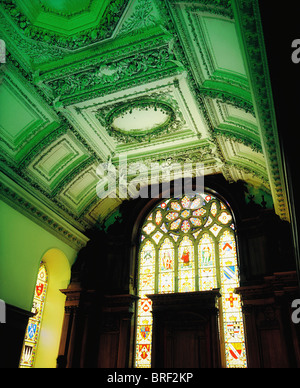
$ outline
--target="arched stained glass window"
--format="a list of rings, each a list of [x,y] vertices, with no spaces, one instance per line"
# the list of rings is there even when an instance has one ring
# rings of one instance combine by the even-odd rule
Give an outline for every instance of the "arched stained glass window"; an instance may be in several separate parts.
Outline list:
[[[25,337],[23,345],[19,368],[32,368],[34,365],[36,350],[39,338],[42,318],[46,295],[47,289],[47,281],[48,283],[46,267],[44,263],[41,263],[38,274],[33,302],[33,306],[31,312],[35,315],[29,319],[25,334]]]
[[[220,318],[220,331],[223,357],[227,368],[247,368],[244,332],[241,302],[239,295],[235,294],[235,288],[239,287],[239,275],[237,257],[235,227],[231,211],[227,204],[211,194],[196,194],[191,196],[169,199],[160,203],[148,216],[141,230],[141,242],[139,254],[138,281],[138,294],[139,298],[137,317],[135,361],[135,367],[140,368],[151,367],[152,334],[152,302],[146,295],[164,293],[206,291],[216,288],[220,289],[221,296],[219,304]]]

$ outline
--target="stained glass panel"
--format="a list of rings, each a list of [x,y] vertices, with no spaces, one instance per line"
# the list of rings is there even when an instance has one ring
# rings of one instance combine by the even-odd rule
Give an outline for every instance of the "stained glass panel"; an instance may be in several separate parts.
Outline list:
[[[225,230],[220,239],[219,244],[220,269],[221,277],[222,308],[223,314],[224,339],[225,345],[226,366],[230,368],[239,367],[237,368],[247,367],[245,346],[244,331],[242,315],[241,299],[239,295],[235,293],[235,288],[239,287],[239,278],[237,262],[235,237],[229,230]]]
[[[166,219],[167,217],[167,220],[171,221],[175,220],[178,216],[179,214],[176,212],[169,212],[171,213],[167,214]]]
[[[140,261],[141,267],[148,266],[154,266],[155,264],[155,250],[153,244],[148,240],[144,245],[140,255]]]
[[[190,215],[190,211],[189,210],[185,210],[181,213],[181,217],[186,218],[188,218]]]
[[[227,224],[232,220],[232,216],[229,214],[225,212],[222,212],[218,219],[219,223],[220,221],[221,223],[226,225]]]
[[[236,244],[234,239],[231,234],[227,229],[223,234],[220,239],[219,249],[220,265],[223,266],[229,263],[233,264],[231,265],[236,265]]]
[[[217,287],[215,264],[215,249],[213,240],[208,233],[204,233],[202,237],[199,242],[198,249],[198,257],[199,279],[199,291],[205,291],[210,290]]]
[[[139,288],[141,293],[145,294],[150,290],[154,289],[155,281],[155,276],[154,269],[151,267],[142,267],[140,273],[140,279]]]
[[[198,209],[201,205],[202,198],[200,197],[199,197],[194,200],[193,201],[190,207],[192,209]]]
[[[181,209],[181,208],[180,204],[176,202],[172,202],[171,204],[171,208],[176,211],[180,211]]]
[[[212,224],[213,221],[211,217],[209,216],[207,221],[206,222],[204,226],[207,227]]]
[[[181,201],[182,207],[186,209],[189,208],[190,204],[190,200],[188,196],[184,196]]]
[[[162,213],[159,209],[156,213],[155,220],[156,225],[160,225],[160,224],[162,220]]]
[[[235,343],[226,343],[225,346],[225,353],[227,362],[226,367],[229,368],[245,368],[247,367],[246,356],[245,343],[243,342],[239,342]]]
[[[213,202],[211,206],[211,213],[213,217],[215,217],[217,213],[217,206],[216,202]]]
[[[196,211],[193,211],[193,216],[203,216],[206,212],[206,210],[202,208],[199,208],[201,209],[197,209]]]
[[[163,235],[160,231],[157,231],[152,237],[153,239],[156,243],[157,244],[158,244]]]
[[[159,293],[167,293],[175,291],[174,286],[174,247],[170,239],[166,238],[160,248],[159,253],[159,267],[158,290]]]
[[[174,274],[169,272],[166,273],[162,272],[159,274],[158,287],[159,293],[170,293],[174,292]]]
[[[211,195],[207,195],[206,197],[205,195],[205,200],[207,203],[211,201],[213,197]]]
[[[183,292],[181,293],[187,292],[191,292],[195,291],[195,274],[193,270],[190,271],[185,273],[185,272],[182,273],[182,277],[178,279],[178,292]]]
[[[156,228],[154,224],[150,222],[143,228],[143,231],[148,235],[150,235],[155,229]]]
[[[179,218],[178,220],[173,222],[171,225],[170,229],[173,230],[174,230],[178,229],[181,223],[181,221]]]
[[[137,340],[136,351],[136,367],[141,368],[149,368],[151,364],[152,328],[152,301],[146,297],[146,295],[155,293],[155,267],[156,257],[154,245],[148,240],[143,245],[140,255],[139,278],[139,288],[138,295],[140,298],[138,302],[137,315],[138,315],[136,333]]]
[[[214,253],[214,244],[212,238],[206,232],[200,240],[199,245],[199,256],[198,254],[199,260],[199,268],[215,266]]]
[[[193,233],[194,238],[197,239],[197,238],[202,231],[202,229],[200,230],[196,231],[198,232]]]
[[[179,237],[178,235],[173,235],[175,234],[170,233],[170,235],[174,240],[176,243],[178,241]]]
[[[32,310],[30,311],[35,315],[29,319],[25,334],[25,337],[19,367],[22,368],[32,368],[34,365],[36,350],[38,343],[43,313],[47,289],[47,273],[45,265],[42,263],[39,270],[36,284]]]
[[[201,219],[195,218],[190,218],[190,220],[194,226],[201,226],[202,224]]]
[[[215,235],[213,236],[217,237],[219,233],[222,229],[222,227],[216,224],[214,224],[210,229],[210,231]]]
[[[195,268],[194,251],[194,247],[192,241],[186,235],[182,240],[179,246],[178,253],[178,292],[190,292],[195,291]]]
[[[136,336],[137,336],[136,357],[136,367],[141,368],[151,368],[151,358],[152,336],[153,319],[152,316],[152,302],[148,298],[144,298],[139,300],[138,305],[138,314]]]
[[[158,206],[158,208],[165,209],[166,209],[169,202],[170,202],[170,198],[169,200],[167,200],[162,203]]]
[[[189,221],[185,220],[186,221],[183,221],[181,228],[181,229],[184,233],[188,233],[188,232],[191,228]]]
[[[165,224],[162,224],[160,229],[165,233],[169,233],[168,232],[167,228]]]

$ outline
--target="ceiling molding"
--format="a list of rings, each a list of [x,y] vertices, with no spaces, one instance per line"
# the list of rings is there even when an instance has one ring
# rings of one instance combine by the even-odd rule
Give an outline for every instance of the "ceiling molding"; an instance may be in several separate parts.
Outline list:
[[[74,227],[44,204],[30,193],[22,188],[2,173],[0,171],[0,198],[14,208],[15,208],[49,232],[63,241],[74,249],[78,250],[86,245],[89,239],[88,237]]]

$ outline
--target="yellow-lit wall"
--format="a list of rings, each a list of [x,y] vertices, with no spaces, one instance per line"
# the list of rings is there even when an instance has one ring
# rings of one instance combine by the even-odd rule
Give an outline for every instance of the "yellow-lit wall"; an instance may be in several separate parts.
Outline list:
[[[58,353],[62,326],[64,315],[65,295],[60,292],[61,289],[65,289],[69,285],[70,277],[70,268],[69,263],[65,255],[61,250],[55,249],[50,249],[43,257],[42,259],[46,266],[48,275],[48,285],[42,322],[40,336],[35,359],[34,368],[56,368],[56,360]]]
[[[77,257],[77,251],[1,200],[0,203],[0,298],[9,304],[27,311],[31,311],[34,292],[40,262],[44,260],[48,272],[49,284],[46,299],[41,333],[34,367],[41,367],[52,368],[56,367],[56,361],[63,321],[65,296],[59,291],[68,287],[71,274],[71,267]]]

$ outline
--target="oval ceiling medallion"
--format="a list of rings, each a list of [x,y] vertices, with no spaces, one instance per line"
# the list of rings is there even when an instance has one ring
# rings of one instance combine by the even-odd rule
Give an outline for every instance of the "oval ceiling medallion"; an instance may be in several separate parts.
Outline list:
[[[126,132],[132,132],[144,134],[146,131],[150,131],[166,123],[169,118],[169,116],[166,112],[152,108],[147,109],[143,109],[135,108],[128,111],[121,116],[114,119],[112,125],[113,129],[120,130]]]
[[[172,108],[165,103],[149,100],[143,101],[134,101],[120,106],[109,113],[106,118],[107,127],[111,135],[120,134],[124,136],[132,137],[141,139],[150,135],[155,135],[169,129],[168,128],[175,119],[175,114]]]

